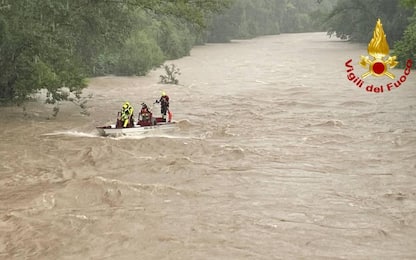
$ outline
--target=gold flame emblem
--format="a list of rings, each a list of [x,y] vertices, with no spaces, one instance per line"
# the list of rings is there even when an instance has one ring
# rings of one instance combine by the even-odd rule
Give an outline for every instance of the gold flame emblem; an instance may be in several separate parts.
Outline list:
[[[361,56],[360,65],[364,67],[369,69],[369,71],[363,74],[361,78],[365,78],[371,74],[378,77],[385,75],[392,79],[396,76],[388,71],[387,72],[387,68],[394,68],[398,63],[396,60],[397,56],[388,56],[389,52],[389,47],[380,19],[378,19],[373,33],[373,37],[368,45],[368,54],[372,57],[366,56]]]

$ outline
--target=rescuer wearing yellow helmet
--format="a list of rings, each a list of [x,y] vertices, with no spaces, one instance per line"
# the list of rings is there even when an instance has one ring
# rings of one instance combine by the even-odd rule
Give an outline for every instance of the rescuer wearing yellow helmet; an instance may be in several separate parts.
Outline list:
[[[156,100],[156,103],[160,103],[161,107],[161,112],[163,119],[167,120],[166,119],[166,115],[169,110],[169,97],[170,96],[166,95],[165,91],[162,91],[161,96],[159,100]]]
[[[130,104],[129,102],[125,102],[122,107],[121,114],[121,119],[123,123],[123,127],[125,128],[133,125],[133,115],[134,109]]]

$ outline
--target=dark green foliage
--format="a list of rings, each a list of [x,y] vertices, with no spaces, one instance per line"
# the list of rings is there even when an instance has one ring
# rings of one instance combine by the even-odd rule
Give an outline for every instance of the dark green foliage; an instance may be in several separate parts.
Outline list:
[[[339,0],[334,9],[328,17],[327,21],[328,27],[328,35],[334,35],[339,38],[351,40],[359,42],[368,42],[372,39],[373,32],[377,19],[380,18],[389,43],[393,46],[395,41],[400,39],[408,23],[407,18],[413,13],[399,5],[399,0],[370,0],[366,1],[356,0]]]
[[[47,102],[52,103],[70,99],[71,93],[80,93],[86,85],[85,78],[91,76],[112,73],[127,75],[143,75],[153,67],[161,64],[165,58],[175,58],[188,54],[198,34],[206,25],[206,17],[221,10],[229,4],[228,0],[117,0],[0,0],[0,102],[22,103],[41,90],[46,90]]]
[[[134,14],[134,25],[130,36],[124,43],[121,48],[109,48],[99,56],[95,64],[94,75],[116,74],[117,75],[145,75],[150,69],[160,66],[164,60],[176,59],[184,56],[189,55],[191,49],[195,44],[198,31],[193,31],[192,26],[183,19],[175,17],[163,16],[161,17],[146,13],[141,10],[137,10]]]
[[[30,98],[35,93],[42,89],[47,90],[47,102],[52,103],[68,99],[69,93],[80,91],[86,86],[84,79],[88,76],[94,59],[102,47],[115,42],[114,38],[121,38],[118,28],[128,23],[124,20],[120,25],[110,20],[112,16],[106,17],[111,14],[115,16],[124,14],[123,8],[112,10],[102,2],[97,4],[84,0],[73,1],[61,0],[34,0],[30,1],[20,0],[3,0],[2,4],[7,4],[9,8],[0,9],[0,18],[4,37],[2,37],[0,48],[0,96],[0,100],[21,103]]]
[[[411,20],[411,24],[407,27],[401,40],[400,40],[395,43],[394,54],[395,55],[396,55],[399,62],[399,67],[403,68],[405,65],[407,60],[412,59],[414,63],[416,59],[416,13]]]
[[[183,23],[176,19],[163,19],[160,24],[157,36],[157,40],[158,44],[163,51],[165,58],[170,60],[189,55],[191,48],[195,44],[196,38],[191,32],[187,25]]]
[[[404,6],[408,7],[412,7],[412,8],[416,6],[416,0],[400,0],[400,3]]]
[[[163,59],[163,54],[161,50],[158,46],[155,40],[151,38],[146,34],[142,31],[138,31],[130,37],[126,42],[120,53],[120,55],[115,67],[115,71],[117,75],[136,75],[140,76],[145,75],[148,71],[154,67],[162,65]]]
[[[416,57],[416,12],[414,12],[412,17],[408,19],[410,23],[407,27],[401,39],[395,43],[394,48],[393,54],[397,56],[399,63],[399,67],[404,68],[408,59],[412,59],[414,64]],[[401,0],[401,5],[414,11],[416,7],[416,0]]]

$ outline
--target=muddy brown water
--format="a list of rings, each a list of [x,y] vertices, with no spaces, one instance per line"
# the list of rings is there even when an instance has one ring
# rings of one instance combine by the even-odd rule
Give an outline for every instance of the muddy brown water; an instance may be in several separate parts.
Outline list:
[[[190,56],[170,62],[180,67],[179,86],[158,84],[161,68],[144,77],[104,77],[92,79],[83,95],[93,95],[87,104],[89,116],[82,115],[74,104],[63,104],[57,118],[47,119],[51,109],[39,103],[28,104],[25,117],[20,108],[0,108],[0,259],[416,259],[416,80],[412,71],[403,85],[389,92],[369,93],[347,80],[345,62],[352,58],[356,75],[366,71],[358,65],[359,55],[367,55],[366,45],[352,44],[329,38],[323,33],[287,34],[194,47]],[[163,89],[171,97],[171,109],[178,126],[174,131],[116,137],[99,137],[94,126],[114,122],[115,115],[125,100],[131,101],[138,112],[141,102],[153,103]],[[370,77],[364,81],[391,82],[387,77],[374,79]],[[401,76],[404,69],[392,69],[394,75]]]

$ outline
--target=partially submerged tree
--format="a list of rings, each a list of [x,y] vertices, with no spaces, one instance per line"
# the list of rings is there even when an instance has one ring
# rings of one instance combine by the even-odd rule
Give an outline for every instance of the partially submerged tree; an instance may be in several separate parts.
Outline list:
[[[177,76],[181,74],[179,68],[178,68],[173,64],[169,65],[165,65],[163,66],[165,70],[166,74],[167,75],[160,75],[161,83],[168,84],[177,84],[179,83],[179,79],[178,81]]]

